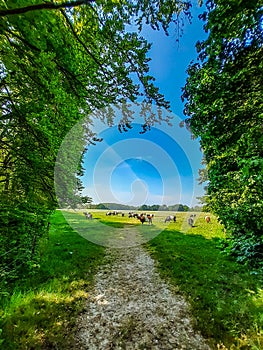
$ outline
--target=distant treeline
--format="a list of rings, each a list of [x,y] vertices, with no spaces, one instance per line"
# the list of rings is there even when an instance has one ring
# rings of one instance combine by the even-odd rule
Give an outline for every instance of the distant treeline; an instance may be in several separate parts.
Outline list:
[[[90,209],[115,210],[129,210],[134,211],[138,210],[145,211],[179,211],[183,212],[190,211],[195,211],[199,212],[202,211],[202,206],[198,206],[190,207],[186,205],[180,204],[168,205],[170,206],[164,205],[160,205],[156,204],[152,205],[147,205],[145,204],[139,207],[132,206],[115,203],[100,203],[98,204],[90,204],[89,207]]]

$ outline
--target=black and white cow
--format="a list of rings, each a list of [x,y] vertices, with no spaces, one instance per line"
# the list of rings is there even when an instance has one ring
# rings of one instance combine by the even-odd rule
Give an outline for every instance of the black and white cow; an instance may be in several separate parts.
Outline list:
[[[91,220],[93,217],[91,213],[84,212],[83,214],[85,215],[86,219],[87,219]]]
[[[166,222],[170,222],[171,221],[176,222],[176,216],[175,215],[173,216],[174,215],[170,215],[166,217],[165,222],[166,224]]]

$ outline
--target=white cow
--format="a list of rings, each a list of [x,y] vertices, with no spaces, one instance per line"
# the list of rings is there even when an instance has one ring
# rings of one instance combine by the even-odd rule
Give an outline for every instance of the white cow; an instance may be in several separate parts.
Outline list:
[[[84,212],[83,214],[85,215],[86,219],[87,219],[91,220],[93,217],[91,213]]]
[[[173,220],[175,223],[176,221],[176,216],[174,216],[170,215],[166,217],[165,221],[166,222],[164,223],[169,222]]]

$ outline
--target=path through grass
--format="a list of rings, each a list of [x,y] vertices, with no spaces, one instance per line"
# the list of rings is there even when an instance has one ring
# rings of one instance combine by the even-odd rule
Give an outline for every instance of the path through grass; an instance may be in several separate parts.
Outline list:
[[[100,239],[105,237],[105,232],[112,236],[112,228],[137,228],[143,238],[153,238],[145,246],[157,262],[161,275],[179,288],[189,301],[191,306],[191,311],[197,321],[196,327],[207,337],[214,339],[215,344],[221,344],[220,349],[263,350],[263,304],[262,275],[258,271],[252,272],[223,255],[217,247],[219,238],[224,236],[222,228],[213,216],[211,224],[205,223],[203,213],[196,217],[195,225],[191,229],[187,224],[188,213],[177,213],[177,223],[164,224],[165,213],[156,213],[153,226],[141,225],[138,220],[125,217],[107,217],[104,212],[95,212],[93,222],[85,221],[83,213],[73,213],[72,219],[81,224],[84,230],[89,225],[89,235]],[[76,318],[82,309],[93,283],[93,279],[104,256],[104,248],[83,238],[67,224],[61,212],[57,211],[53,216],[49,240],[42,242],[40,265],[37,272],[26,280],[18,281],[15,288],[2,290],[0,308],[0,347],[7,350],[40,349],[71,349],[74,335]],[[105,225],[98,226],[99,221]],[[120,232],[118,238],[122,238]]]

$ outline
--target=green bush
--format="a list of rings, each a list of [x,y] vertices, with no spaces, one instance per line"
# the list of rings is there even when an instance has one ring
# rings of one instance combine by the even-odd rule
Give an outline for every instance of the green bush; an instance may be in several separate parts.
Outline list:
[[[7,284],[19,278],[24,277],[33,270],[37,265],[37,259],[39,239],[48,232],[49,223],[48,223],[50,212],[40,208],[28,208],[17,206],[17,207],[6,204],[1,207],[0,225],[1,229],[0,244],[0,272],[1,283]]]

